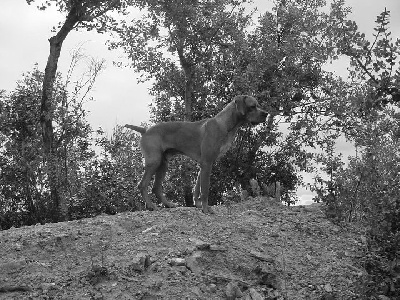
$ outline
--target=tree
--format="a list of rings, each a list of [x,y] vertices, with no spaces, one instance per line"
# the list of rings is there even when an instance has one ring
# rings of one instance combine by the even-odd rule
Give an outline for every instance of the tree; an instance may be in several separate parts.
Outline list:
[[[53,122],[53,113],[54,107],[53,94],[58,62],[61,52],[63,42],[72,30],[84,27],[90,30],[95,29],[99,32],[104,32],[107,26],[106,24],[113,21],[109,14],[110,12],[121,9],[123,12],[128,1],[113,0],[111,1],[105,0],[45,0],[37,7],[43,11],[54,3],[60,12],[67,13],[65,21],[58,29],[57,33],[49,39],[50,46],[50,50],[44,74],[41,101],[41,115],[40,119],[42,130],[43,147],[45,155],[46,165],[51,192],[51,197],[54,208],[54,220],[61,220],[65,218],[60,208],[65,205],[64,192],[60,191],[60,187],[58,183],[57,173],[50,171],[57,168],[60,163],[55,155],[57,145],[55,144]],[[29,5],[36,0],[26,0]]]
[[[260,102],[271,112],[269,122],[263,127],[258,128],[257,133],[246,151],[240,153],[239,157],[245,157],[249,158],[242,166],[247,166],[244,171],[235,173],[257,178],[257,172],[251,167],[260,163],[259,154],[264,148],[275,144],[279,145],[277,153],[285,153],[289,155],[278,155],[275,160],[278,166],[284,167],[283,161],[296,166],[298,170],[305,170],[307,166],[306,161],[310,161],[311,156],[309,148],[317,147],[326,139],[325,132],[339,129],[333,117],[335,112],[332,108],[332,92],[340,91],[343,82],[323,70],[323,65],[330,59],[334,59],[330,45],[333,38],[330,32],[334,16],[325,13],[320,9],[325,5],[324,1],[278,1],[272,12],[267,12],[260,17],[258,26],[250,33],[235,56],[233,76],[226,78],[237,91],[254,91]],[[287,136],[280,137],[274,132],[278,129],[275,118],[279,115],[280,123],[289,123]],[[296,178],[292,177],[295,183],[300,181]],[[232,160],[231,165],[236,165]],[[281,173],[286,173],[283,168]],[[219,85],[224,86],[224,82]]]
[[[146,13],[139,20],[130,22],[123,21],[115,30],[120,39],[111,43],[112,48],[122,47],[132,61],[132,65],[136,71],[148,74],[148,78],[157,78],[158,84],[174,84],[176,79],[183,80],[184,85],[175,86],[174,93],[168,93],[164,90],[164,95],[160,94],[161,88],[155,91],[159,97],[168,98],[168,103],[172,97],[176,102],[175,109],[183,109],[185,120],[195,120],[199,118],[194,113],[197,103],[205,100],[201,99],[205,73],[212,71],[205,69],[214,58],[215,53],[219,52],[236,42],[239,35],[243,35],[243,31],[249,21],[249,16],[245,15],[240,5],[246,2],[246,0],[238,1],[234,0],[190,1],[177,0],[169,1],[150,1],[141,1]]]
[[[163,2],[143,1],[148,11],[140,20],[132,23],[124,23],[116,30],[121,40],[112,43],[112,47],[122,47],[128,55],[136,71],[146,72],[145,80],[151,78],[155,80],[151,91],[155,97],[153,108],[153,116],[155,122],[188,118],[188,112],[192,111],[192,120],[214,116],[235,94],[252,94],[258,97],[261,104],[271,112],[269,121],[255,130],[244,129],[239,133],[237,145],[214,170],[226,165],[230,171],[221,174],[234,174],[235,178],[226,179],[226,189],[236,180],[240,181],[243,188],[250,189],[249,178],[259,178],[262,161],[271,163],[271,159],[262,159],[261,153],[265,147],[277,142],[275,115],[282,113],[285,121],[290,123],[291,134],[286,139],[295,145],[286,148],[292,150],[296,160],[289,160],[301,168],[308,154],[303,145],[315,146],[321,131],[335,127],[334,119],[325,117],[334,112],[330,109],[332,96],[326,91],[333,87],[339,89],[342,85],[336,78],[322,70],[322,64],[334,57],[330,43],[333,38],[330,32],[333,22],[331,15],[321,12],[324,1],[278,1],[274,11],[263,14],[254,30],[248,29],[250,15],[246,15],[241,5],[245,2],[221,1],[171,2],[167,5]],[[188,85],[190,74],[194,74],[194,97],[188,97]],[[290,143],[282,141],[282,147]],[[171,7],[177,8],[172,12]]]
[[[141,1],[147,12],[138,20],[130,22],[124,21],[115,30],[120,39],[111,43],[111,48],[122,47],[132,61],[132,67],[138,72],[144,73],[144,80],[152,78],[156,79],[151,91],[155,98],[152,117],[155,122],[171,120],[199,120],[216,114],[234,95],[225,93],[222,98],[211,92],[209,86],[214,81],[213,62],[218,59],[215,55],[223,52],[244,36],[244,29],[249,20],[239,5],[246,1],[234,1],[230,0],[216,1],[188,1],[175,0],[173,1]],[[177,174],[194,174],[194,164],[185,158],[175,158],[170,167],[170,181],[181,177]],[[185,196],[181,201],[188,204],[192,196],[192,188],[195,174],[183,182],[178,180],[179,188],[174,190],[181,190]],[[167,189],[167,193],[175,193]]]

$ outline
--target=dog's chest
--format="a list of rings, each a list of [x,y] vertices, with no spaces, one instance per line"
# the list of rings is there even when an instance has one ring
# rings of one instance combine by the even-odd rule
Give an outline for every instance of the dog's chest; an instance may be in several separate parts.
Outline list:
[[[222,142],[219,153],[218,158],[219,158],[225,154],[229,149],[231,147],[234,140],[236,131],[233,131],[228,134]]]

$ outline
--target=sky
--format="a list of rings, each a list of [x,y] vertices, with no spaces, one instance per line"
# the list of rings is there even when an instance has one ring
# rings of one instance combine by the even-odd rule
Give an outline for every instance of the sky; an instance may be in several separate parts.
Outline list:
[[[108,50],[106,44],[108,36],[82,30],[78,32],[74,31],[69,34],[63,45],[58,70],[65,75],[71,60],[71,52],[75,49],[81,47],[86,55],[100,60],[106,59],[106,67],[97,80],[91,94],[94,100],[85,104],[85,108],[89,111],[87,118],[94,130],[100,127],[110,134],[114,126],[118,124],[123,125],[127,123],[134,124],[139,124],[149,119],[149,105],[152,99],[148,91],[149,83],[137,83],[138,76],[130,68],[120,68],[113,65],[113,61],[124,57],[122,52]],[[39,11],[35,5],[28,5],[25,0],[0,0],[0,90],[12,91],[16,86],[16,82],[21,79],[24,72],[31,71],[37,62],[39,70],[44,70],[49,51],[48,39],[53,35],[50,29],[66,18],[53,9]],[[400,18],[394,16],[400,16],[400,0],[346,0],[346,5],[352,7],[351,18],[357,22],[360,30],[368,36],[372,34],[376,16],[386,8],[391,12],[391,26],[393,37],[400,37]],[[255,0],[254,4],[258,10],[256,16],[268,10],[273,6],[272,0]],[[346,61],[340,61],[326,68],[342,76],[346,76]],[[345,153],[351,151],[348,145],[343,141],[338,144],[338,151]],[[302,190],[301,194],[304,201],[309,201],[312,197],[310,192]],[[87,62],[83,62],[81,67],[85,68]]]

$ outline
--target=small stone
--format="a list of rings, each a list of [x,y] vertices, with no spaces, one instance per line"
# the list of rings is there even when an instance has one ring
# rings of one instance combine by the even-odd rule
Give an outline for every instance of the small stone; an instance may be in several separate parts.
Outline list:
[[[155,230],[155,226],[152,226],[142,231],[142,234],[144,234],[153,230],[154,228]]]
[[[362,235],[360,236],[361,242],[365,245],[367,245],[367,240],[366,236]]]
[[[170,265],[177,266],[184,266],[186,264],[186,260],[183,258],[173,258],[169,261]]]
[[[130,264],[130,268],[131,268],[136,271],[141,272],[142,272],[151,264],[150,255],[149,255],[145,253],[139,253],[133,258]]]
[[[333,290],[330,284],[329,283],[325,285],[324,288],[326,292],[331,293]]]
[[[333,227],[332,230],[336,233],[338,233],[340,230],[341,229],[337,227]]]
[[[41,286],[40,286],[43,292],[46,293],[50,290],[55,289],[56,289],[56,284],[54,283],[42,283]]]
[[[215,293],[217,289],[217,286],[214,284],[210,284],[209,289],[209,290],[211,293]]]

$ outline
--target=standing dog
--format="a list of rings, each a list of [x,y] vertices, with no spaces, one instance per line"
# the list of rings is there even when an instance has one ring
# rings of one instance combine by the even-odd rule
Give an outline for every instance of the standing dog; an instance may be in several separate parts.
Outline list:
[[[174,207],[175,205],[167,200],[162,190],[162,183],[167,171],[169,157],[175,154],[183,154],[197,161],[201,165],[194,191],[194,202],[197,208],[202,208],[203,213],[213,213],[208,203],[211,168],[215,160],[229,149],[240,126],[247,123],[258,124],[265,121],[268,113],[260,108],[257,101],[254,97],[243,95],[238,95],[225,108],[214,117],[196,122],[166,122],[155,125],[147,129],[142,127],[127,124],[125,127],[135,130],[142,134],[140,143],[145,162],[145,171],[141,181],[138,186],[149,210],[156,210],[156,206],[150,199],[148,193],[148,186],[154,173],[155,179],[152,191],[161,202],[167,207]]]

